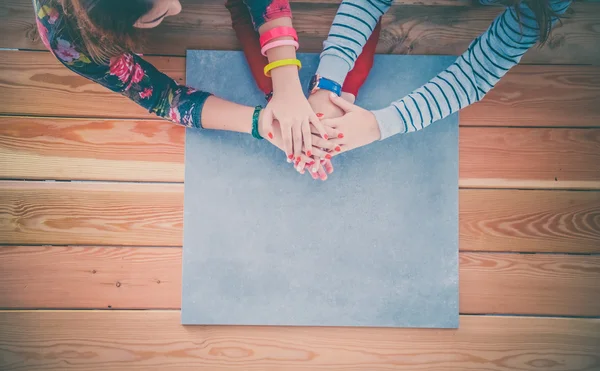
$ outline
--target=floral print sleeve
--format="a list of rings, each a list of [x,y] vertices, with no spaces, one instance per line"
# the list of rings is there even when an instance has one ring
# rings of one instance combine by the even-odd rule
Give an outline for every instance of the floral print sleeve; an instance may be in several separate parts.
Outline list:
[[[157,70],[154,66],[135,54],[129,53],[111,59],[108,65],[95,63],[81,47],[76,46],[74,41],[65,33],[61,33],[59,26],[63,16],[60,7],[41,6],[36,0],[36,21],[40,36],[45,45],[66,67],[80,75],[100,84],[105,87],[129,98],[152,113],[176,123],[189,127],[201,128],[201,111],[204,104],[210,94],[177,84],[174,80]]]
[[[278,18],[287,17],[292,17],[290,6],[288,0],[244,0],[249,10],[256,30],[267,22]]]

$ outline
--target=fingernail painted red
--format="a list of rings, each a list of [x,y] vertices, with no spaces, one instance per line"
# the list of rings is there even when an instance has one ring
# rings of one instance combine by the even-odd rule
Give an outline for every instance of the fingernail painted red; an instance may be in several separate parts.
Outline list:
[[[327,140],[328,139],[328,135],[326,133],[325,135],[324,133],[323,138]]]
[[[299,155],[296,159],[297,163],[298,162],[302,159],[301,158]]]
[[[316,115],[318,118],[322,118],[324,115],[323,113],[316,113]]]
[[[307,155],[308,157],[312,157],[312,155],[311,151],[307,151]]]
[[[343,133],[339,133],[338,136],[339,140],[340,139],[344,138],[344,134]]]
[[[326,154],[325,158],[328,160],[329,160],[333,157],[329,154]]]
[[[270,131],[268,134],[268,137],[271,139],[273,139],[273,135]]]
[[[335,151],[340,152],[341,150],[340,146],[336,146],[335,149]]]
[[[293,154],[289,154],[288,157],[288,159],[291,159],[289,160],[293,159]]]

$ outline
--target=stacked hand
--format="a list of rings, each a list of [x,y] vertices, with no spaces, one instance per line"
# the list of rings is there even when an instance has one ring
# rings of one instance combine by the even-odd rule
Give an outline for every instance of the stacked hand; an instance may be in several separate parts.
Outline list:
[[[315,129],[317,134],[324,139],[328,139],[327,132],[324,126],[319,119],[304,96],[300,87],[299,83],[290,83],[275,91],[273,97],[263,112],[261,121],[268,127],[272,124],[273,120],[278,120],[281,134],[281,145],[287,156],[288,162],[292,162],[292,160],[301,158],[303,151],[308,157],[312,157],[313,135],[311,132],[311,127]]]
[[[377,121],[373,113],[353,104],[334,94],[330,94],[329,98],[332,103],[341,109],[345,113],[341,117],[325,119],[322,122],[326,127],[344,133],[343,137],[330,140],[340,147],[341,151],[337,151],[332,155],[335,155],[364,146],[380,139],[381,135]]]
[[[290,140],[289,130],[298,132],[290,122],[297,123],[301,121],[287,121],[289,126],[284,126],[276,114],[280,109],[285,112],[301,115],[305,108],[303,100],[296,111],[287,111],[288,102],[279,102],[270,109],[268,105],[261,115],[259,131],[263,137],[288,154],[288,162],[293,162],[297,171],[303,175],[307,169],[314,179],[327,180],[327,174],[333,173],[333,167],[330,160],[336,155],[372,143],[380,138],[379,128],[375,116],[369,111],[354,105],[352,96],[339,97],[326,90],[320,90],[308,97],[309,109],[308,115],[312,117],[311,112],[317,120],[310,119],[302,122],[300,133],[304,143],[298,143],[294,133],[292,142],[293,154],[289,152],[289,144],[286,140]],[[309,133],[305,133],[304,123],[308,124]]]

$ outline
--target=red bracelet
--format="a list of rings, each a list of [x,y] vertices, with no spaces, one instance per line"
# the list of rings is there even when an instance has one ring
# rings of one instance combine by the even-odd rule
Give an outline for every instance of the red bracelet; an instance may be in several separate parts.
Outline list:
[[[264,47],[266,44],[274,39],[287,36],[292,37],[296,41],[298,41],[297,31],[291,27],[280,26],[282,27],[277,27],[270,30],[264,33],[260,37],[260,41],[261,47]]]

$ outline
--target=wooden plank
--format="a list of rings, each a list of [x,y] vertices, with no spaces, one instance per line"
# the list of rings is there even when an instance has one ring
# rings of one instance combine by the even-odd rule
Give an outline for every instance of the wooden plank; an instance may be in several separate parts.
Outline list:
[[[460,123],[464,126],[471,125],[482,126],[522,126],[597,127],[600,123],[600,68],[591,66],[549,66],[519,65],[512,68],[481,101],[468,107],[460,112]]]
[[[378,49],[379,53],[457,55],[463,53],[473,39],[487,29],[492,21],[501,11],[501,7],[487,6],[464,7],[460,6],[416,6],[394,5],[384,17],[381,39]],[[146,54],[185,56],[186,49],[221,49],[226,50],[241,49],[231,26],[230,15],[221,0],[202,1],[184,0],[182,14],[165,20],[164,24],[147,32],[147,47],[139,50]],[[577,2],[570,8],[570,18],[564,20],[563,25],[556,28],[548,45],[542,49],[534,48],[524,56],[523,61],[527,63],[596,64],[600,61],[600,40],[598,27],[600,16],[600,4],[591,2],[581,3]],[[31,3],[27,0],[4,0],[0,6],[0,34],[4,35],[0,42],[0,48],[44,50],[35,26]],[[300,2],[293,4],[294,24],[299,34],[303,52],[320,52],[338,6],[339,1],[328,0],[327,2],[311,3]]]
[[[106,247],[14,246],[2,246],[0,253],[0,308],[52,308],[71,309],[75,308],[96,309],[179,309],[181,305],[181,248]],[[600,316],[600,256],[576,255],[567,255],[484,253],[460,252],[460,312],[464,314],[477,314],[481,313],[543,315]]]
[[[125,183],[35,182],[2,181],[0,185],[0,240],[6,244],[23,245],[77,245],[182,246],[182,236],[183,184],[139,184]],[[571,253],[600,253],[600,192],[492,190],[465,189],[460,191],[460,248],[464,251],[566,252]]]
[[[0,251],[0,308],[28,308],[149,309],[179,309],[181,298],[181,248],[101,247],[17,246],[1,246]]]
[[[600,192],[519,190],[504,191],[494,190],[474,190],[462,189],[460,193],[459,201],[460,233],[460,249],[466,251],[552,252],[587,253],[600,253]]]
[[[600,105],[596,104],[600,99],[600,67],[582,66],[534,66],[520,65],[512,69],[503,79],[500,84],[481,101],[460,112],[461,125],[510,126],[600,127]],[[0,95],[3,99],[0,103],[0,113],[18,115],[77,117],[123,118],[159,120],[156,116],[150,114],[129,100],[67,70],[48,52],[28,52],[0,51]],[[185,68],[185,58],[148,57],[162,71],[184,84]]]
[[[0,178],[12,179],[103,180],[184,182],[184,128],[164,121],[101,120],[39,118],[22,117],[0,117]],[[460,185],[464,187],[600,189],[600,129],[486,128],[461,127],[460,132]]]
[[[523,188],[539,188],[600,189],[600,129],[485,128],[461,127],[459,139],[460,161],[460,187]]]
[[[76,244],[182,246],[183,210],[183,184],[96,183],[60,182],[2,182],[0,186],[0,241],[9,244]]]
[[[547,315],[600,316],[600,256],[578,255],[530,254],[480,253],[460,253],[460,313],[476,313]]]
[[[0,113],[8,114],[50,116],[93,117],[126,118],[159,119],[128,99],[74,73],[67,69],[54,58],[49,52],[30,52],[0,51],[0,94],[3,98],[0,104]],[[149,61],[162,71],[179,82],[184,83],[185,67],[185,58],[148,57]]]
[[[458,330],[415,329],[204,326],[181,326],[179,311],[1,311],[0,316],[0,368],[5,371],[124,370],[212,370],[284,370],[288,371],[311,370],[398,370],[449,371],[482,370],[490,371],[595,370],[600,367],[600,319],[462,316]]]
[[[99,180],[184,182],[184,154],[185,128],[166,121],[100,120],[62,119],[22,117],[0,117],[0,178],[11,179]]]

